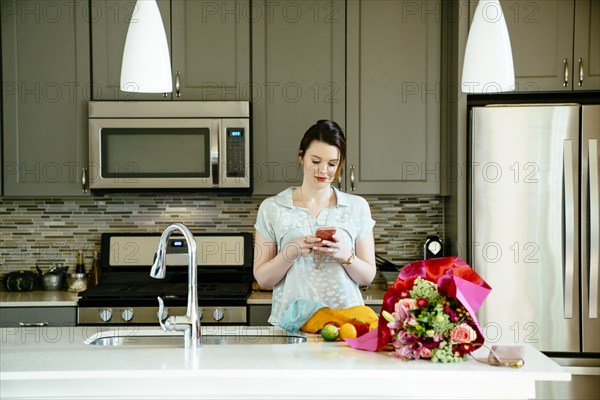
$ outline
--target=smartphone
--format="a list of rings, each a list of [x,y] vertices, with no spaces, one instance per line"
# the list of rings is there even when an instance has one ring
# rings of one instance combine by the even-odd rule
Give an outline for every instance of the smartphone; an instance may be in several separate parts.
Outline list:
[[[333,236],[336,232],[336,228],[334,227],[324,227],[320,228],[317,228],[315,235],[317,237],[323,240],[334,241]]]

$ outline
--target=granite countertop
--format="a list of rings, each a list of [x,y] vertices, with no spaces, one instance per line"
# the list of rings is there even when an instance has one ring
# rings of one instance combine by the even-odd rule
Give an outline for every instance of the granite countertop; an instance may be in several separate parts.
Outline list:
[[[45,399],[94,397],[101,398],[157,399],[162,398],[293,399],[305,398],[318,399],[364,399],[459,398],[463,399],[534,398],[536,381],[569,381],[570,374],[530,345],[525,345],[524,366],[518,369],[489,366],[472,360],[454,364],[434,363],[422,360],[406,362],[390,357],[387,352],[371,352],[352,349],[344,342],[324,342],[319,335],[308,335],[305,343],[287,344],[202,345],[198,350],[184,349],[182,344],[154,346],[132,345],[110,346],[93,346],[84,344],[84,338],[98,332],[88,327],[66,327],[58,331],[45,328],[22,328],[0,329],[0,398],[5,399]],[[267,329],[267,334],[279,328],[269,327],[239,327],[239,333],[230,331],[236,327],[221,327],[231,335],[248,334],[247,329]]]
[[[0,290],[0,307],[50,307],[77,306],[78,294],[74,292],[69,292],[65,290],[57,291],[45,291],[13,292],[2,290]]]
[[[59,291],[43,291],[43,290],[24,292],[13,292],[0,290],[0,307],[48,307],[77,306],[78,294],[74,292],[69,292],[65,290]],[[375,281],[370,287],[360,289],[366,305],[373,306],[378,306],[382,304],[383,296],[387,290],[387,286],[385,282]],[[253,291],[248,299],[248,305],[270,305],[272,302],[272,291]]]
[[[375,280],[368,288],[361,288],[361,291],[365,304],[371,306],[380,306],[382,303],[384,294],[386,293],[388,287],[387,283],[382,280]],[[266,291],[254,290],[248,299],[248,305],[268,305],[272,304],[272,291]]]

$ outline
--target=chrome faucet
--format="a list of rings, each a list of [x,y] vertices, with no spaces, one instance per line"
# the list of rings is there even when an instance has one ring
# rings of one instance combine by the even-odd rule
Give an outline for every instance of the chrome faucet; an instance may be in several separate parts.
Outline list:
[[[166,272],[166,253],[167,241],[173,232],[177,230],[182,233],[187,243],[188,251],[188,292],[187,311],[185,316],[172,316],[167,318],[164,316],[165,310],[163,299],[159,296],[158,298],[159,307],[158,316],[160,325],[164,331],[184,331],[185,348],[190,348],[194,349],[200,346],[201,342],[201,337],[200,320],[198,308],[197,281],[196,244],[194,237],[190,230],[184,225],[180,223],[175,223],[168,226],[161,235],[158,248],[155,259],[150,272],[150,276],[157,279],[164,279]]]

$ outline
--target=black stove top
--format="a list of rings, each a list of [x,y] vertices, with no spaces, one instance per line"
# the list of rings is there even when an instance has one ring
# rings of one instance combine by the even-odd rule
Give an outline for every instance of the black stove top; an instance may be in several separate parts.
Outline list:
[[[153,279],[149,274],[160,236],[159,232],[154,234],[102,233],[101,280],[98,285],[80,293],[77,305],[91,307],[156,305],[158,296],[163,297],[167,306],[186,305],[188,293],[187,243],[181,239],[176,239],[176,235],[169,239],[166,251],[168,255],[166,275],[163,279]],[[199,306],[245,304],[252,287],[252,264],[253,260],[252,237],[251,233],[194,233],[197,252],[197,286]]]
[[[147,273],[137,272],[115,272],[104,275],[101,283],[80,293],[78,304],[83,307],[102,306],[133,306],[156,305],[158,296],[162,297],[167,305],[174,306],[183,305],[187,303],[188,290],[187,275],[180,272],[168,273],[165,279],[157,280],[149,277]],[[251,292],[252,284],[252,274],[248,272],[232,271],[224,272],[216,273],[199,273],[197,287],[199,306],[206,306],[217,305],[221,306],[234,305],[244,305]]]

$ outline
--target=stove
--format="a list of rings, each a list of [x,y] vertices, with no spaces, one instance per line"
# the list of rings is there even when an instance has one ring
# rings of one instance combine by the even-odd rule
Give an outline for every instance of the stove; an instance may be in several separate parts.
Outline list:
[[[182,236],[173,235],[168,241],[166,262],[167,270],[165,279],[152,279],[149,274],[161,234],[104,233],[102,237],[101,258],[101,280],[98,285],[78,294],[78,325],[158,325],[158,295],[163,298],[166,308],[162,318],[172,315],[184,315],[186,311],[188,288],[187,244]],[[248,323],[247,299],[252,289],[252,271],[253,255],[252,234],[248,233],[194,233],[197,251],[198,291],[198,303],[202,324],[230,324],[243,325]]]

